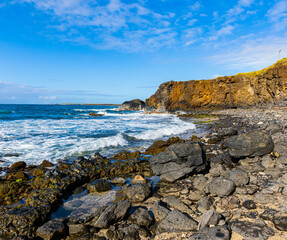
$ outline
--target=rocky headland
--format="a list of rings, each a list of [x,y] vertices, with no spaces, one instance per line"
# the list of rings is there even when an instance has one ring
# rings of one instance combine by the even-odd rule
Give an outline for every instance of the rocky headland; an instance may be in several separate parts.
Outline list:
[[[149,111],[154,111],[159,112],[166,111],[173,112],[181,110],[188,111],[233,108],[245,108],[253,106],[263,105],[282,102],[286,99],[287,75],[287,60],[286,58],[279,61],[273,65],[263,70],[247,73],[243,73],[233,76],[219,77],[215,79],[207,80],[195,80],[177,82],[173,81],[162,83],[155,94],[146,100],[146,105]]]

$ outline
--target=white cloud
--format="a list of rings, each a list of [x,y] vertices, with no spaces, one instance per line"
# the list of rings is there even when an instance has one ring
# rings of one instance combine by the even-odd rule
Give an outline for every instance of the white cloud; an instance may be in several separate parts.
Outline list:
[[[31,4],[36,8],[54,17],[55,25],[48,28],[57,30],[58,34],[52,33],[51,37],[57,36],[60,40],[80,44],[89,45],[95,48],[112,48],[133,51],[142,49],[149,50],[150,45],[145,43],[154,42],[154,48],[163,46],[167,46],[174,41],[173,37],[177,34],[175,30],[170,29],[170,20],[174,18],[175,13],[168,13],[164,16],[145,7],[145,1],[138,0],[130,3],[125,3],[120,0],[113,0],[96,2],[89,0],[14,0],[17,2]],[[160,32],[162,28],[166,29],[164,37],[162,33],[158,34],[156,30],[157,28]],[[137,41],[128,37],[137,35]],[[73,30],[77,27],[77,31]]]
[[[251,6],[254,2],[254,0],[239,0],[238,5],[245,7],[247,7]]]
[[[183,34],[183,41],[185,46],[188,46],[194,43],[198,40],[198,36],[203,32],[203,29],[199,27],[197,28],[190,28],[185,30]]]
[[[199,21],[196,19],[191,19],[193,20],[189,20],[187,24],[187,26],[192,26]]]
[[[283,18],[287,18],[287,2],[284,0],[285,1],[280,1],[273,6],[268,12],[267,15],[271,21],[276,22]]]
[[[192,9],[190,10],[196,11],[202,8],[203,6],[199,3],[201,2],[196,1],[198,2],[196,2],[188,8]]]
[[[235,27],[231,25],[228,25],[223,27],[217,31],[216,31],[212,34],[213,35],[209,37],[209,40],[214,41],[214,40],[218,40],[219,38],[223,36],[232,34],[232,33],[235,28]]]
[[[280,37],[272,36],[263,38],[245,39],[247,40],[241,39],[231,47],[226,47],[224,53],[218,53],[210,58],[214,63],[224,65],[231,69],[240,69],[249,68],[255,70],[257,70],[271,65],[278,60],[279,56],[279,50],[282,49],[281,57],[287,57],[287,46],[286,44],[287,34]]]
[[[271,9],[270,8],[266,15],[268,17],[269,21],[273,23],[274,25],[274,30],[281,30],[287,27],[287,2],[284,0],[285,1],[281,1],[277,2]]]

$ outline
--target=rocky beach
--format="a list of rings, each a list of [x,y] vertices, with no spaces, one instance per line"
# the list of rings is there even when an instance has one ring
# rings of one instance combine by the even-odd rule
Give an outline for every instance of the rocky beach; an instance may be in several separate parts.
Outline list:
[[[206,96],[199,101],[196,96],[204,96],[203,92],[195,89],[189,97],[186,92],[178,91],[179,86],[175,87],[169,85],[169,90],[161,86],[157,93],[146,102],[148,111],[171,112],[180,118],[197,119],[203,131],[185,139],[173,136],[167,140],[158,140],[148,147],[137,151],[124,151],[107,158],[96,152],[91,156],[82,156],[73,161],[61,161],[56,164],[45,160],[39,165],[28,165],[23,161],[19,161],[8,167],[0,182],[0,239],[42,239],[46,240],[61,239],[74,240],[103,239],[138,239],[237,240],[282,240],[287,238],[287,110],[284,99],[287,71],[285,59],[272,67],[254,74],[241,76],[234,82],[230,76],[218,80],[223,84],[212,85],[213,92],[223,88],[219,86],[231,84],[226,91],[225,98],[221,99],[207,91]],[[241,102],[232,96],[240,86],[251,87]],[[142,109],[144,103],[136,99],[138,106],[133,102],[125,102],[122,108]],[[203,103],[207,98],[211,98],[211,105]],[[213,103],[226,100],[226,105]],[[196,99],[197,105],[189,104]],[[249,103],[245,99],[253,99]],[[197,84],[210,84],[206,82]]]
[[[9,191],[15,191],[14,204],[2,198],[1,217],[1,239],[191,239],[286,239],[287,222],[286,207],[286,191],[287,187],[286,174],[287,161],[286,140],[287,113],[285,108],[255,109],[238,109],[213,111],[220,118],[208,126],[208,133],[200,137],[194,136],[189,140],[171,139],[167,141],[157,141],[145,152],[120,153],[112,158],[119,161],[113,161],[96,154],[90,158],[78,158],[74,164],[60,164],[52,169],[52,165],[44,162],[41,166],[28,167],[23,163],[16,163],[10,167],[10,172],[1,181],[1,192],[2,196]],[[98,208],[72,217],[56,218],[49,220],[52,212],[62,204],[63,199],[81,188],[87,189],[91,193],[102,196],[113,190],[114,186],[122,186],[112,195],[113,199],[108,199],[109,203]],[[36,176],[32,189],[27,188],[27,172]],[[156,174],[161,180],[153,187],[150,177]],[[154,153],[158,153],[146,160],[142,156],[149,156]],[[133,180],[125,186],[127,177]]]

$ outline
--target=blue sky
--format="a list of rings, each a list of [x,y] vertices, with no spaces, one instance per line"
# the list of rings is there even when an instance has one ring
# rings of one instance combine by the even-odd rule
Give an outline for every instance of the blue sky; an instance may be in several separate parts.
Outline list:
[[[255,70],[269,66],[278,60],[278,50],[282,50],[281,57],[287,57],[287,0],[270,1],[240,0],[236,1],[228,0],[139,0],[134,1],[120,0],[0,0],[0,103],[117,103],[136,98],[146,99],[153,94],[161,83],[172,80],[179,81],[205,79]]]

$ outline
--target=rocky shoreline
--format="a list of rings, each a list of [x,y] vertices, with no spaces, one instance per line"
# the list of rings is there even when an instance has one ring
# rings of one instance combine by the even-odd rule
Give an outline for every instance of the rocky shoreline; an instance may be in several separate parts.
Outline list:
[[[287,112],[285,108],[253,109],[232,109],[211,112],[220,117],[209,125],[208,133],[202,136],[194,136],[189,140],[174,138],[164,141],[157,141],[144,152],[125,152],[108,159],[97,154],[89,158],[81,157],[73,164],[62,163],[57,166],[41,166],[29,167],[19,164],[1,179],[0,190],[1,197],[0,232],[0,239],[159,239],[230,239],[235,240],[287,239],[287,140],[286,136],[287,124]],[[87,188],[94,194],[106,194],[115,185],[122,185],[116,194],[114,203],[100,207],[83,218],[66,217],[49,220],[53,211],[59,207],[64,199],[79,187]],[[154,188],[148,178],[156,174],[161,178],[159,182]],[[132,182],[126,185],[126,178],[132,178]]]

